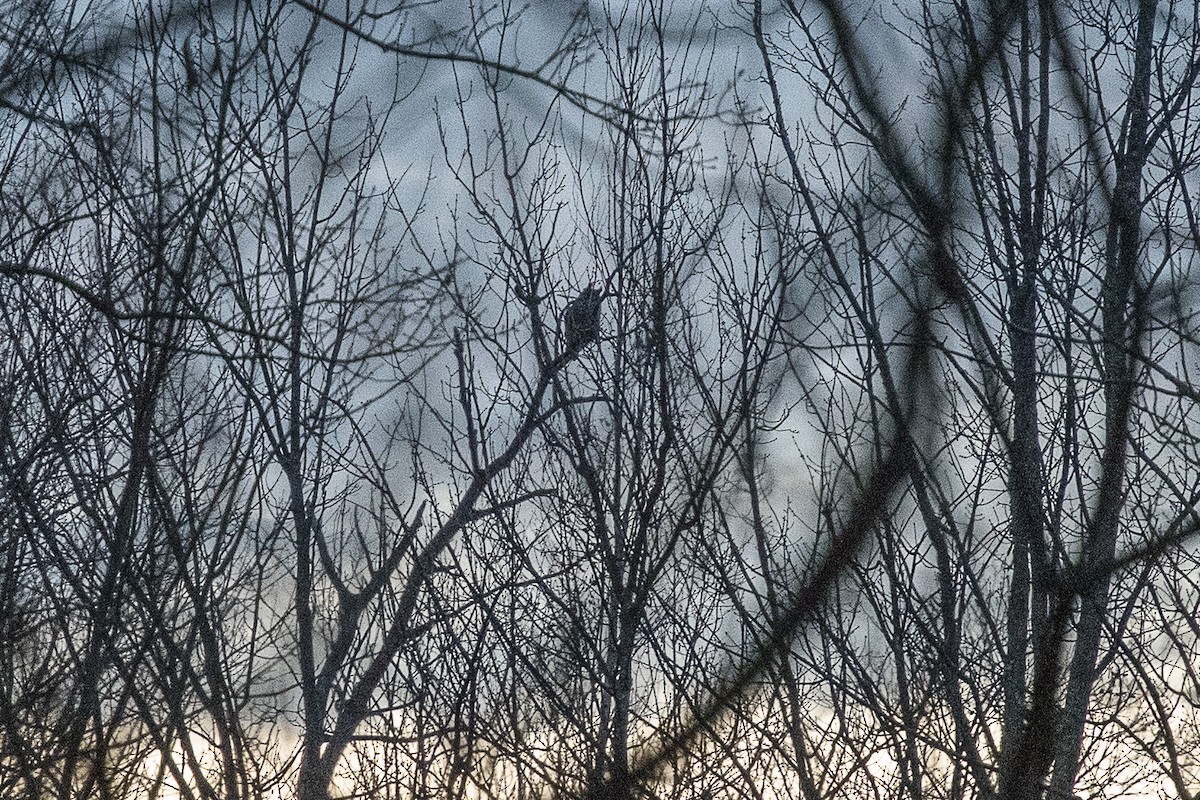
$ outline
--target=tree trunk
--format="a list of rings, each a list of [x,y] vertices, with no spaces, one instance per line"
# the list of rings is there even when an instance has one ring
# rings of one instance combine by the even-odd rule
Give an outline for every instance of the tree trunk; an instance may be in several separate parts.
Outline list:
[[[1065,702],[1061,715],[1055,764],[1049,789],[1050,798],[1072,797],[1080,762],[1090,696],[1096,676],[1102,631],[1110,599],[1109,565],[1114,555],[1125,488],[1124,479],[1132,373],[1130,351],[1135,332],[1131,330],[1128,303],[1136,271],[1140,240],[1140,208],[1149,114],[1149,86],[1152,48],[1157,0],[1141,0],[1138,6],[1137,43],[1128,105],[1123,127],[1124,149],[1118,156],[1117,178],[1112,203],[1112,220],[1106,248],[1106,268],[1102,290],[1103,362],[1106,426],[1099,501],[1082,558],[1085,579],[1090,580],[1081,597],[1075,647],[1070,663]]]

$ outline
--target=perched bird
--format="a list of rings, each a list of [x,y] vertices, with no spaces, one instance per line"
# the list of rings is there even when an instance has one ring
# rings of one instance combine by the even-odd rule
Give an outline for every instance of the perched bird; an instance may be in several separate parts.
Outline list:
[[[571,301],[565,308],[562,319],[562,329],[566,352],[574,352],[597,340],[599,335],[599,320],[600,306],[605,296],[603,292],[593,284],[589,284],[578,297]]]

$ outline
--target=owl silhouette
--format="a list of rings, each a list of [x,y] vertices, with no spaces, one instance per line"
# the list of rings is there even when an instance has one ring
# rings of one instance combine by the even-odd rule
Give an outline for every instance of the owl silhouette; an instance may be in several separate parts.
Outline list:
[[[593,284],[589,284],[576,298],[567,304],[562,316],[562,327],[565,349],[569,352],[575,352],[598,339],[600,307],[605,296],[603,292]]]

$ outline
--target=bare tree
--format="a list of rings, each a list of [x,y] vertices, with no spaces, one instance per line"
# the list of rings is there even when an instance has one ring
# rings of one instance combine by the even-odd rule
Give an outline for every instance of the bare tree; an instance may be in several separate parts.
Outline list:
[[[777,93],[774,120],[788,150],[792,182],[824,239],[846,244],[826,250],[831,281],[842,288],[837,313],[860,329],[843,334],[873,355],[839,373],[856,388],[863,414],[887,399],[887,351],[880,348],[877,298],[886,285],[903,285],[891,260],[926,247],[929,274],[958,312],[935,320],[947,402],[941,431],[912,477],[913,517],[895,516],[859,584],[863,599],[839,610],[879,631],[882,651],[848,621],[835,627],[837,660],[808,662],[870,713],[859,724],[863,743],[894,724],[897,735],[885,750],[896,769],[888,781],[914,796],[928,791],[1029,797],[1054,764],[1049,794],[1073,795],[1084,741],[1106,742],[1103,759],[1135,764],[1117,753],[1146,750],[1138,740],[1117,735],[1118,719],[1088,725],[1088,705],[1134,698],[1123,687],[1115,657],[1127,649],[1134,604],[1157,570],[1150,565],[1121,573],[1189,529],[1193,502],[1159,461],[1183,440],[1160,434],[1182,410],[1159,399],[1163,384],[1139,378],[1148,369],[1175,385],[1174,366],[1146,357],[1147,349],[1178,353],[1188,339],[1186,319],[1152,297],[1180,297],[1191,254],[1152,265],[1155,201],[1173,203],[1185,171],[1151,180],[1154,147],[1178,170],[1169,131],[1184,120],[1196,74],[1188,58],[1178,70],[1158,66],[1158,94],[1151,100],[1156,10],[1138,7],[1135,37],[1104,37],[1104,51],[1130,65],[1120,76],[1075,58],[1095,30],[1112,32],[1109,21],[1064,3],[979,10],[930,4],[911,19],[878,20],[884,29],[909,38],[932,66],[931,148],[913,152],[871,76],[874,64],[842,5],[826,4],[824,25],[793,10],[788,29],[804,37],[802,80],[816,71],[834,88],[823,95],[831,110],[820,142],[840,154],[856,141],[871,147],[874,160],[840,159],[858,203],[810,202],[810,181],[829,179],[829,169],[810,177],[792,144],[791,123]],[[771,88],[796,52],[759,17]],[[1175,510],[1146,513],[1137,498],[1174,485]],[[1099,781],[1143,781],[1157,758],[1118,773],[1096,764]],[[829,436],[843,428],[846,410],[830,405],[821,412]],[[1161,36],[1187,51],[1194,39],[1194,22]],[[847,445],[822,470],[855,466]],[[1164,720],[1158,689],[1147,688],[1154,719]],[[911,225],[883,199],[889,195],[911,209]],[[863,266],[854,272],[837,266],[847,250]],[[879,389],[857,379],[878,374]],[[1122,86],[1119,106],[1105,93]],[[1186,783],[1172,757],[1175,785]],[[937,675],[938,689],[917,678]]]
[[[940,4],[883,11],[827,0],[815,5],[744,3],[720,13],[648,4],[574,9],[257,3],[148,4],[113,19],[51,4],[8,9],[0,166],[0,409],[0,792],[26,797],[533,796],[832,796],[1065,797],[1164,785],[1186,798],[1194,786],[1195,512],[1192,267],[1197,241],[1192,91],[1200,71],[1195,10],[1152,0],[1104,9],[1074,3]]]

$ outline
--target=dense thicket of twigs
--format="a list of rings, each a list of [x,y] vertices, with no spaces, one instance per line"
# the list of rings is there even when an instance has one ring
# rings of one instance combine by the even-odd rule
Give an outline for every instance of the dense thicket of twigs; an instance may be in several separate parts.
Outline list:
[[[580,4],[150,2],[129,7],[7,2],[0,28],[0,796],[18,798],[673,798],[688,799],[1193,797],[1200,783],[1200,571],[1194,543],[1200,488],[1193,266],[1200,246],[1199,7],[1172,0],[876,3]]]

